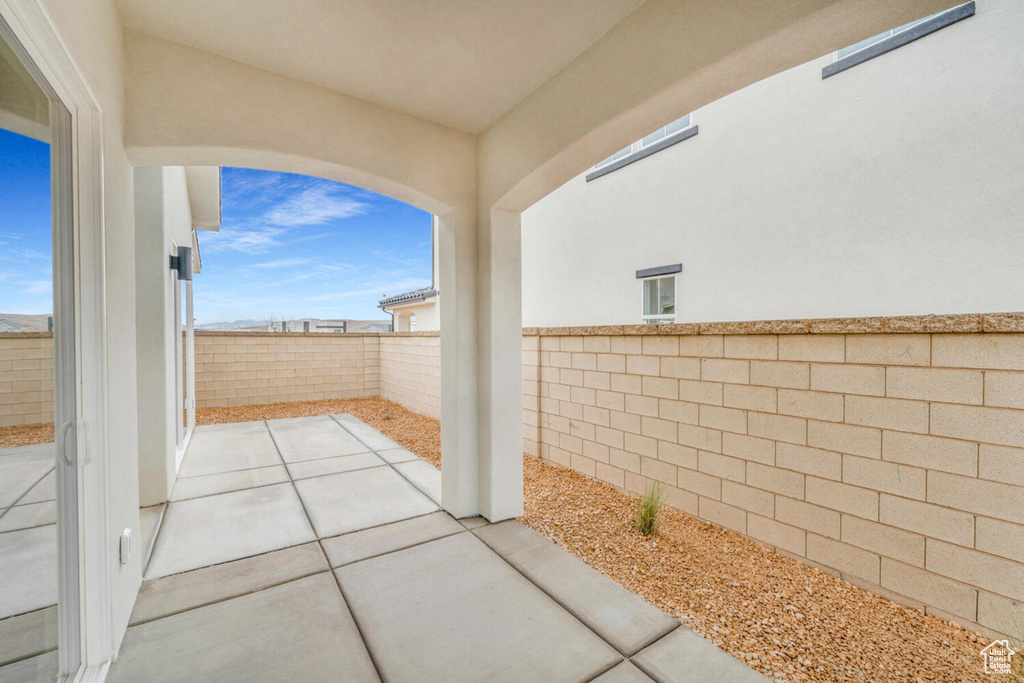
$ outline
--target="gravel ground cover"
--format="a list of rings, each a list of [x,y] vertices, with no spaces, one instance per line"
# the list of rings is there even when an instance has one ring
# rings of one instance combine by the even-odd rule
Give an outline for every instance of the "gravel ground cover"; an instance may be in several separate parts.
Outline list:
[[[983,673],[979,651],[989,641],[949,622],[893,602],[772,551],[733,532],[721,529],[669,508],[663,509],[657,535],[644,538],[631,527],[638,499],[574,471],[524,455],[525,513],[521,521],[668,613],[773,680],[849,682],[884,681],[991,681],[996,678]],[[380,398],[359,399],[200,409],[197,419],[203,424],[349,412],[435,465],[440,467],[440,422]]]
[[[631,527],[638,499],[574,471],[524,455],[524,514],[521,521],[657,606],[773,680],[856,683],[890,681],[992,681],[1000,678],[984,674],[978,652],[989,641],[949,622],[905,607],[765,548],[759,544],[669,508],[662,509],[657,535],[644,538]],[[440,468],[440,422],[375,396],[371,398],[270,404],[197,410],[198,425],[342,413],[351,413],[416,454]],[[52,424],[0,428],[0,448],[53,442]]]
[[[0,448],[33,445],[45,443],[53,443],[53,423],[46,423],[6,427],[0,428]]]

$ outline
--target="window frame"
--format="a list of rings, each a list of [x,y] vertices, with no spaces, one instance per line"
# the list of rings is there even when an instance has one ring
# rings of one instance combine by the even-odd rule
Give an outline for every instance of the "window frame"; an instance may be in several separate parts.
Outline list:
[[[669,273],[665,274],[658,274],[643,278],[639,278],[640,286],[641,310],[641,324],[674,324],[678,313],[678,294],[679,286],[677,273]],[[649,315],[644,312],[646,309],[646,283],[650,281],[657,281],[671,278],[672,284],[673,307],[676,312],[669,314],[653,314]]]

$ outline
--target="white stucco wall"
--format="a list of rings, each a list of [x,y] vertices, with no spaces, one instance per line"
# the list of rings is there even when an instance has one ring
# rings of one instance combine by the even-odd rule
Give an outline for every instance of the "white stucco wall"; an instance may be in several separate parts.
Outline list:
[[[1024,68],[1024,5],[1014,0],[978,0],[976,16],[823,81],[820,75],[830,55],[774,76],[695,111],[693,119],[701,132],[695,137],[589,183],[579,175],[523,213],[523,323],[528,326],[640,323],[640,283],[634,278],[637,269],[683,262],[678,288],[677,322],[971,312],[1019,310],[1024,302],[1024,278],[1017,276],[1024,252],[1020,229],[1024,215],[1024,88],[1018,87]]]
[[[140,167],[135,169],[136,261],[136,298],[138,387],[139,475],[140,504],[145,507],[168,501],[176,473],[176,420],[182,419],[176,393],[176,364],[174,288],[181,286],[169,266],[169,257],[177,246],[191,246],[192,220],[185,167]]]
[[[405,331],[412,331],[423,332],[440,330],[440,306],[439,297],[433,297],[427,300],[391,309],[394,316],[395,326],[393,331],[400,332]],[[410,330],[410,324],[408,318],[411,314],[415,316],[414,329]]]

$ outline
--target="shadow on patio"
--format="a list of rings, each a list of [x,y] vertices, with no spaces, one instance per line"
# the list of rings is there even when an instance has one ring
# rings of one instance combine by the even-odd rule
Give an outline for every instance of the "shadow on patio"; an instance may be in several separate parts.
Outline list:
[[[111,681],[435,681],[743,681],[763,678],[649,604],[514,520],[492,525],[478,517],[457,521],[439,508],[440,472],[349,414],[197,427],[157,535],[125,641],[111,672]]]

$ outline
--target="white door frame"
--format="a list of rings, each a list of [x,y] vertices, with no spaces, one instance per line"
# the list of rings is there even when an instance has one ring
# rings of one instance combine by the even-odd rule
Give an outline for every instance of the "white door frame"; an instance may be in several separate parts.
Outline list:
[[[78,596],[61,596],[77,600],[79,608],[79,629],[62,629],[61,639],[66,641],[70,632],[77,632],[81,666],[74,670],[63,670],[69,660],[61,654],[62,681],[81,683],[103,680],[113,655],[113,626],[110,575],[110,557],[107,479],[107,366],[106,359],[102,110],[40,0],[0,0],[0,15],[71,116],[71,136],[75,279],[75,339],[77,407],[75,434],[77,477],[65,480],[75,486],[70,499],[77,500],[78,539]],[[75,643],[60,642],[62,652],[69,652]],[[69,585],[62,575],[61,586]],[[64,566],[62,572],[76,570]]]

